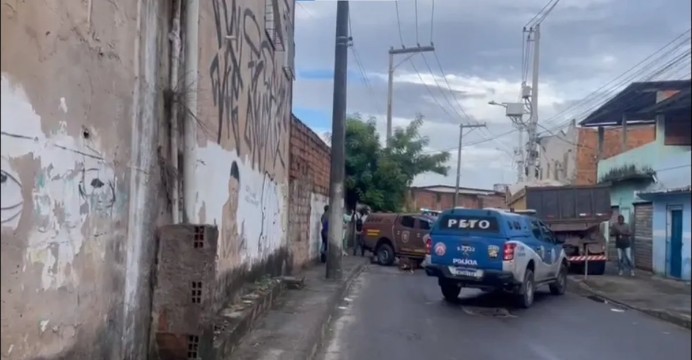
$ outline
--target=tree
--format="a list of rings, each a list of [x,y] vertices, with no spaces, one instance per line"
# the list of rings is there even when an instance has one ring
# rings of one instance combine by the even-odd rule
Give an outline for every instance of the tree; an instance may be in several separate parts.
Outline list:
[[[348,208],[354,208],[357,201],[370,205],[375,211],[400,211],[405,204],[407,190],[417,175],[427,172],[433,172],[443,175],[447,174],[448,168],[444,165],[449,159],[449,152],[444,152],[427,155],[424,151],[430,140],[418,133],[424,120],[422,115],[417,115],[415,120],[405,128],[396,128],[388,147],[383,148],[376,130],[375,121],[372,117],[366,121],[358,114],[347,117],[346,128],[346,182],[346,200]]]

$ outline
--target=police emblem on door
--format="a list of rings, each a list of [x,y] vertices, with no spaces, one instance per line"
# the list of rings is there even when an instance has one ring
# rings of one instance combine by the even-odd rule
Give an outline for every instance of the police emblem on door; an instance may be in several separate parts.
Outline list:
[[[401,238],[402,242],[404,243],[408,243],[409,241],[410,234],[409,231],[402,231]]]

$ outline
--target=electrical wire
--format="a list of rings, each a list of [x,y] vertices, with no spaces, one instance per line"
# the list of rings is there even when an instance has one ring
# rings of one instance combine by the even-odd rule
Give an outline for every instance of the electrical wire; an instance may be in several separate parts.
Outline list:
[[[417,44],[420,44],[419,37],[418,15],[418,0],[414,0],[415,12],[415,26],[416,40]]]
[[[684,44],[689,44],[690,39],[689,35],[692,29],[688,30],[680,34],[660,48],[653,52],[630,68],[585,96],[582,100],[571,105],[542,122],[547,125],[560,118],[568,117],[567,124],[573,116],[566,116],[571,110],[580,108],[594,101],[598,103],[594,108],[599,107],[609,99],[609,95],[621,90],[623,86],[633,81],[637,76],[642,75],[635,70],[641,71],[650,68],[660,61],[677,48],[663,52],[667,48],[682,39],[682,42],[676,46],[678,48]],[[655,57],[654,61],[648,61]],[[688,36],[683,38],[686,34]]]
[[[402,48],[404,47],[404,42],[402,32],[400,17],[398,4],[398,0],[396,1],[394,1],[396,11],[396,15],[398,28],[398,33],[400,40]]]
[[[433,40],[434,20],[435,8],[435,0],[432,0],[431,9],[431,13],[430,32],[430,41],[432,44]]]

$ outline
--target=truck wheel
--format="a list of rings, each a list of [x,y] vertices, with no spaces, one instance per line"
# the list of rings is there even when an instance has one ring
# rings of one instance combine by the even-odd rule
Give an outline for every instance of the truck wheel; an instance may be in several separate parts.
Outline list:
[[[568,269],[566,265],[562,264],[559,272],[555,281],[555,282],[549,284],[550,292],[554,295],[564,295],[567,285],[567,277]]]
[[[387,243],[383,243],[378,247],[376,251],[377,259],[379,264],[385,266],[391,266],[394,262],[395,258],[394,251],[391,245]]]
[[[523,281],[521,285],[520,290],[518,296],[518,305],[522,308],[529,308],[533,303],[535,290],[534,275],[532,269],[526,269]]]
[[[461,288],[458,283],[451,281],[441,279],[440,283],[439,281],[440,288],[445,299],[446,300],[452,302],[457,300],[460,292]]]

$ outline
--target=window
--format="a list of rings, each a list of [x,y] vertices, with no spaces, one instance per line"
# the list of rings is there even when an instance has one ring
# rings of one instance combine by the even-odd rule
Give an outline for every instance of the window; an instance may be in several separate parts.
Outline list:
[[[423,219],[419,219],[419,228],[423,230],[430,230],[431,228],[431,223],[428,221]]]
[[[533,235],[536,239],[542,240],[543,238],[540,225],[539,225],[537,221],[533,220],[535,221],[531,221],[531,228]]]
[[[541,230],[543,235],[542,236],[544,241],[553,242],[555,242],[555,237],[550,228],[543,223],[540,223]]]
[[[404,227],[411,228],[415,228],[415,218],[411,216],[403,216],[401,219],[400,224]]]

